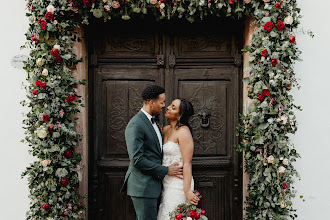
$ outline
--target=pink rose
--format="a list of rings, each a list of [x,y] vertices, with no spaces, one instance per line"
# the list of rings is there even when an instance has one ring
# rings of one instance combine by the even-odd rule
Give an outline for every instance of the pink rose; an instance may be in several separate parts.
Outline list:
[[[63,117],[65,113],[63,109],[62,108],[59,112],[60,117],[63,118]]]
[[[112,7],[116,9],[120,7],[120,3],[117,1],[113,1],[112,3]]]

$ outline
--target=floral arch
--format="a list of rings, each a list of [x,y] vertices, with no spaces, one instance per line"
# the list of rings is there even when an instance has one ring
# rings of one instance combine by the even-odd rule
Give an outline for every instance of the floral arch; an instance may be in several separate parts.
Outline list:
[[[89,19],[93,17],[107,21],[111,19],[140,19],[147,15],[158,21],[180,19],[185,19],[191,22],[202,19],[207,16],[228,17],[239,20],[245,16],[253,17],[254,31],[251,45],[242,50],[249,53],[249,67],[243,70],[251,75],[243,80],[248,86],[248,96],[253,104],[248,107],[248,113],[241,116],[241,123],[237,127],[237,133],[243,141],[235,148],[240,152],[244,151],[245,169],[249,174],[248,193],[245,219],[294,219],[296,215],[291,201],[296,193],[293,186],[294,177],[299,175],[292,164],[299,156],[289,139],[288,134],[293,134],[298,129],[293,110],[300,108],[294,104],[290,90],[298,85],[293,66],[301,53],[297,47],[293,30],[299,26],[300,11],[295,0],[152,0],[28,0],[27,6],[30,23],[26,36],[27,40],[26,46],[31,49],[30,56],[25,66],[27,73],[27,100],[21,103],[31,108],[24,122],[26,133],[25,141],[31,148],[30,152],[39,159],[27,168],[23,176],[28,175],[31,203],[26,219],[83,219],[81,214],[84,208],[81,200],[82,196],[78,193],[79,181],[77,168],[82,156],[74,150],[83,136],[75,131],[76,119],[75,116],[84,105],[77,93],[78,86],[84,84],[85,80],[77,80],[74,76],[79,60],[73,50],[74,43],[79,40],[74,30],[82,24],[88,24]]]

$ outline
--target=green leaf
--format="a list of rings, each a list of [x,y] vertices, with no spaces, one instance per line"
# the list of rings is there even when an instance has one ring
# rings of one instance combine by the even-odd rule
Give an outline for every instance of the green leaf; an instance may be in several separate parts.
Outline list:
[[[244,78],[243,78],[242,82],[243,80],[243,83],[248,84],[250,83],[250,78],[248,77]]]
[[[262,123],[264,124],[260,124],[259,127],[262,131],[263,130],[267,128],[268,128],[269,124],[270,123]]]

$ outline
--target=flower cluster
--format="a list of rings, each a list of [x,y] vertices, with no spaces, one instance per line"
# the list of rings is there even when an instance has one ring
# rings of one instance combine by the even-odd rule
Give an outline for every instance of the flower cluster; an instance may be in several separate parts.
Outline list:
[[[300,177],[292,164],[299,156],[288,136],[295,133],[297,129],[294,110],[301,108],[293,104],[293,97],[288,93],[292,87],[298,86],[293,67],[294,62],[299,59],[300,52],[297,47],[296,40],[293,31],[299,24],[299,14],[300,10],[295,0],[283,1],[264,0],[265,4],[254,13],[256,19],[254,23],[256,26],[251,46],[246,47],[244,51],[249,53],[249,67],[243,70],[251,75],[243,80],[249,86],[248,95],[252,102],[246,114],[241,116],[241,125],[237,127],[237,135],[242,138],[242,142],[236,146],[238,151],[245,151],[245,168],[251,177],[248,186],[249,194],[247,198],[246,219],[255,219],[290,218],[294,219],[296,215],[291,213],[295,212],[292,206],[292,199],[296,193],[292,186],[295,176]]]
[[[297,128],[293,110],[298,107],[293,102],[293,97],[289,93],[292,88],[298,86],[293,67],[294,62],[299,59],[300,52],[292,29],[297,28],[300,10],[296,0],[196,0],[150,0],[146,1],[116,0],[65,0],[61,1],[41,0],[27,0],[27,15],[30,19],[29,29],[26,34],[27,44],[31,49],[30,57],[25,66],[27,73],[27,101],[21,103],[31,108],[24,121],[26,132],[25,140],[31,147],[32,154],[38,158],[22,175],[28,175],[31,203],[28,219],[82,219],[81,213],[83,208],[77,190],[79,183],[77,168],[81,156],[75,149],[81,139],[81,135],[75,132],[76,120],[74,116],[83,105],[77,91],[77,87],[85,83],[74,78],[73,73],[79,61],[73,51],[73,45],[77,38],[74,30],[80,23],[87,24],[90,17],[101,18],[105,21],[118,18],[125,20],[142,17],[146,14],[153,16],[155,20],[168,19],[184,19],[193,22],[206,16],[241,18],[245,15],[254,17],[255,30],[252,39],[252,44],[244,49],[249,55],[249,67],[243,71],[251,73],[243,81],[249,85],[249,97],[253,103],[249,108],[249,112],[241,117],[241,123],[236,130],[242,141],[237,147],[237,151],[244,151],[246,170],[251,175],[248,187],[249,194],[247,198],[246,219],[285,219],[294,217],[291,199],[295,194],[293,187],[293,176],[298,175],[292,164],[299,156],[289,139],[288,134],[294,134]],[[189,218],[202,219],[205,211],[189,207]],[[185,214],[177,213],[171,218],[179,219]]]
[[[182,203],[184,204],[179,204],[174,211],[169,214],[170,220],[193,220],[197,219],[201,220],[205,220],[209,219],[205,216],[205,210],[202,209],[197,207],[196,206],[189,203]],[[196,195],[201,199],[202,197],[200,193],[196,190],[194,192],[195,196]]]
[[[30,25],[26,36],[28,40],[27,44],[31,49],[30,57],[24,66],[28,74],[27,78],[28,84],[26,86],[28,102],[24,101],[21,103],[31,108],[24,121],[26,137],[24,141],[31,146],[31,153],[39,159],[31,164],[22,175],[28,176],[31,202],[30,210],[27,214],[29,219],[60,219],[64,216],[70,219],[82,219],[81,215],[83,208],[81,197],[78,192],[79,182],[77,170],[77,166],[81,159],[80,154],[74,152],[82,136],[75,132],[76,119],[72,116],[76,115],[82,105],[77,90],[78,85],[84,84],[84,81],[79,81],[73,77],[74,70],[78,60],[72,50],[74,42],[73,25],[77,22],[66,19],[76,12],[69,11],[59,2],[43,1],[29,1],[27,5],[29,13]]]

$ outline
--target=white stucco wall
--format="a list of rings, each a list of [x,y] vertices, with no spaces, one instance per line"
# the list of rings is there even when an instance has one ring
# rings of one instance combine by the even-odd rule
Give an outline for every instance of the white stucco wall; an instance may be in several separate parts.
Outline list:
[[[330,199],[330,174],[328,160],[330,153],[330,146],[328,139],[330,132],[330,116],[329,112],[330,104],[328,96],[329,91],[330,73],[328,66],[330,59],[329,53],[330,49],[329,43],[330,37],[329,20],[327,14],[330,7],[330,2],[322,0],[300,0],[303,15],[300,33],[296,37],[300,48],[303,52],[302,58],[304,61],[296,64],[296,72],[301,81],[302,89],[294,92],[296,104],[301,105],[305,111],[297,112],[299,124],[299,130],[293,138],[296,147],[302,158],[296,163],[296,167],[301,174],[302,180],[296,183],[297,195],[303,194],[307,201],[303,202],[298,198],[295,202],[298,212],[298,220],[324,220],[329,219]],[[25,91],[21,88],[21,84],[25,79],[26,74],[24,70],[14,69],[10,64],[10,59],[16,54],[28,54],[27,50],[20,51],[20,46],[24,44],[25,40],[24,34],[28,26],[28,21],[25,17],[25,1],[19,0],[13,0],[0,7],[0,25],[1,29],[0,40],[0,74],[1,78],[0,95],[0,171],[1,175],[0,182],[0,219],[9,220],[20,220],[25,218],[25,213],[28,209],[29,203],[27,181],[19,177],[21,173],[33,158],[28,154],[28,146],[19,142],[25,136],[21,123],[23,119],[22,113],[26,110],[18,103],[25,98]],[[316,36],[312,39],[301,32],[312,29]]]

